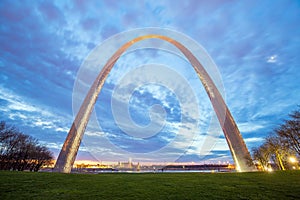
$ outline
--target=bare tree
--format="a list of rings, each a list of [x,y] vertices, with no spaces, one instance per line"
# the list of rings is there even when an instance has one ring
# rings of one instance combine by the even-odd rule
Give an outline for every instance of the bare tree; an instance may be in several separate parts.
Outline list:
[[[260,146],[261,147],[256,147],[252,149],[252,151],[253,159],[258,162],[258,163],[261,167],[263,171],[265,171],[269,168],[269,164],[271,156],[271,152],[267,144],[265,143]]]
[[[283,123],[278,129],[274,130],[278,137],[280,137],[283,142],[298,154],[299,157],[300,155],[300,111],[298,110],[290,114],[291,119],[285,121],[284,125]]]
[[[260,146],[252,149],[253,160],[257,161],[265,170],[269,161],[273,161],[277,166],[279,170],[284,170],[290,167],[288,163],[288,158],[293,155],[293,156],[297,154],[300,158],[300,110],[298,109],[290,114],[290,119],[285,121],[279,128],[275,129],[273,133],[272,133],[266,138],[264,143]]]
[[[285,170],[287,166],[287,163],[288,157],[291,153],[291,151],[281,138],[274,136],[270,136],[266,138],[266,144],[268,149],[269,149],[271,157],[271,160],[277,165],[280,170]]]
[[[13,170],[24,171],[22,170],[38,171],[43,165],[49,163],[53,158],[52,153],[48,149],[48,148],[44,146],[39,144],[37,139],[34,139],[33,137],[26,135],[19,131],[13,126],[7,126],[5,122],[0,122],[0,169],[9,170]]]

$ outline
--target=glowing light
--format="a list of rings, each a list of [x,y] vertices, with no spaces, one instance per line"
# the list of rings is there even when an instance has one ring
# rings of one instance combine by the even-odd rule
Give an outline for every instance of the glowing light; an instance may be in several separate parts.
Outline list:
[[[297,161],[298,160],[294,157],[289,157],[289,161],[292,163],[296,163]]]
[[[269,57],[268,56],[267,62],[270,63],[276,63],[277,61],[277,55],[273,55]]]
[[[267,168],[268,173],[269,172],[273,172],[273,170],[270,166],[269,168]]]

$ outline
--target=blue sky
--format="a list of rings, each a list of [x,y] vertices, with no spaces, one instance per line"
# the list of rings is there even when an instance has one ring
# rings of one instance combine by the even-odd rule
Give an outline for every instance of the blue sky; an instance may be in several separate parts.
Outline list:
[[[296,109],[300,98],[299,80],[300,76],[300,23],[300,1],[222,1],[218,0],[208,1],[37,1],[0,1],[0,119],[15,125],[23,132],[31,135],[49,147],[57,155],[74,118],[72,109],[73,87],[78,78],[82,63],[93,49],[110,37],[122,32],[138,28],[154,27],[166,28],[183,33],[201,44],[215,62],[225,90],[227,104],[233,115],[249,149],[262,143],[264,137],[283,121],[291,111]],[[170,146],[173,151],[166,151],[164,156],[168,157],[176,151],[180,161],[194,161],[213,160],[232,161],[228,147],[222,133],[218,137],[211,152],[207,152],[204,157],[199,155],[203,141],[203,136],[207,135],[210,121],[213,117],[211,105],[197,77],[187,62],[168,53],[151,49],[125,54],[116,65],[106,82],[99,97],[95,109],[101,131],[92,129],[94,124],[90,123],[77,159],[96,159],[108,161],[128,160],[128,156],[133,156],[135,160],[153,161],[150,153],[167,145],[176,137],[182,113],[177,96],[167,87],[155,84],[146,85],[135,89],[129,102],[129,113],[133,121],[141,126],[145,126],[152,121],[148,114],[154,104],[161,105],[165,110],[166,124],[157,134],[146,141],[139,138],[130,137],[116,125],[112,112],[112,94],[121,76],[130,74],[130,70],[138,70],[137,66],[144,64],[158,63],[171,66],[188,81],[198,100],[195,107],[201,118],[190,118],[198,122],[197,131],[193,136],[184,136]],[[130,155],[137,152],[141,156]]]

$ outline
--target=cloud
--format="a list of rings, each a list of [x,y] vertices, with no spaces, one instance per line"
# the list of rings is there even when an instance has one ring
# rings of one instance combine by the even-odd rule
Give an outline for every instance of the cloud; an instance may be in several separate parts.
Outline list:
[[[2,0],[0,4],[0,51],[1,55],[0,62],[0,102],[1,118],[15,124],[20,124],[22,128],[49,144],[55,150],[61,145],[73,119],[72,108],[72,91],[77,72],[83,60],[95,46],[114,34],[134,28],[149,27],[167,27],[184,33],[203,45],[217,65],[223,80],[227,104],[238,125],[247,145],[253,146],[260,143],[262,138],[271,131],[273,126],[281,123],[285,116],[299,104],[300,87],[298,87],[300,59],[298,55],[299,49],[299,6],[297,1],[266,1],[262,2],[248,1],[241,3],[237,1],[186,1],[179,3],[171,1],[150,1],[128,2],[105,1],[93,2],[86,1],[46,2],[42,1],[30,2],[19,2]],[[92,140],[97,136],[102,139],[109,137],[117,145],[136,151],[141,148],[147,151],[170,143],[180,126],[187,131],[197,130],[199,137],[180,136],[181,142],[174,143],[174,153],[178,153],[186,142],[194,141],[184,160],[197,159],[203,137],[207,132],[213,112],[211,104],[196,74],[185,60],[165,52],[145,50],[123,54],[117,63],[104,86],[95,109],[103,129],[101,133],[94,130],[97,124],[91,124],[85,135]],[[166,128],[145,147],[145,143],[139,138],[131,138],[120,131],[114,123],[110,105],[112,90],[124,74],[130,74],[135,67],[151,63],[158,63],[171,66],[181,75],[187,79],[199,102],[190,102],[188,96],[182,98],[188,108],[198,109],[200,117],[186,113],[177,114],[182,111],[172,92],[159,87],[137,88],[130,102],[130,110],[133,120],[142,126],[149,123],[148,109],[155,103],[162,105],[168,113]],[[228,158],[230,154],[224,138],[219,141],[206,159]],[[97,142],[92,145],[101,152],[108,151],[107,158],[111,155],[122,156],[122,153],[113,150],[103,142],[104,147],[97,147]],[[174,87],[184,90],[176,80],[170,79]],[[187,123],[179,125],[178,117],[185,117]],[[86,84],[92,79],[88,75],[82,83]],[[199,123],[198,129],[192,128],[194,123]],[[290,11],[282,13],[282,9]]]
[[[260,122],[254,122],[256,123],[251,122],[248,122],[244,123],[239,123],[237,124],[240,131],[240,132],[245,133],[253,132],[251,133],[253,133],[260,129],[265,128],[265,125]]]
[[[0,109],[2,112],[2,117],[7,118],[13,121],[17,121],[19,125],[24,126],[28,126],[32,128],[41,129],[39,130],[49,129],[57,133],[65,133],[69,130],[69,126],[71,117],[72,116],[64,114],[59,110],[54,109],[43,105],[28,103],[33,101],[32,100],[14,93],[14,92],[4,88],[0,87],[1,100],[7,103],[0,105]],[[65,120],[69,118],[69,122]]]
[[[243,140],[247,143],[255,143],[264,141],[265,138],[259,137],[255,137],[251,138],[246,138]]]
[[[45,21],[56,22],[60,22],[60,25],[64,25],[63,20],[64,22],[64,16],[60,9],[53,3],[49,2],[42,2],[38,7],[41,13],[45,18]]]

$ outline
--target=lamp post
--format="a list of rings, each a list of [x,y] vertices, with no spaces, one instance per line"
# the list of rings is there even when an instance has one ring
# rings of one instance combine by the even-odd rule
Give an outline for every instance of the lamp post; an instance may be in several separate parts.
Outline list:
[[[292,169],[297,169],[298,167],[298,162],[296,158],[297,157],[292,156],[290,158],[289,156],[289,161],[292,165]]]

